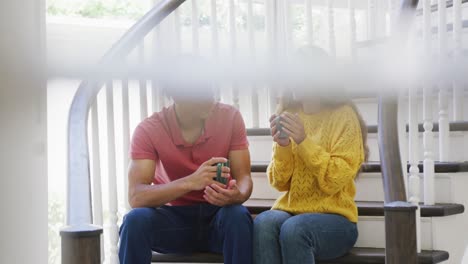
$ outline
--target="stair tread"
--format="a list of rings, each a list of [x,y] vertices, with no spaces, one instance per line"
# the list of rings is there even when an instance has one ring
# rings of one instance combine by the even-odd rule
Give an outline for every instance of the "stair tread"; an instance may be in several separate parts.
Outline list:
[[[468,131],[468,121],[453,121],[449,122],[449,130],[452,131]],[[270,128],[247,128],[247,135],[250,136],[269,136],[270,134]],[[376,125],[367,125],[367,132],[370,133],[377,133],[378,131],[378,126]],[[437,122],[433,123],[433,127],[432,131],[434,132],[438,132],[439,130],[439,125]],[[424,129],[423,124],[418,124],[418,131],[420,132],[424,132]],[[408,124],[406,127],[406,131],[410,130],[409,129]]]
[[[376,264],[385,263],[385,249],[379,248],[353,248],[348,254],[333,260],[322,261],[318,261],[318,263],[329,264],[335,263],[346,264]],[[223,258],[221,254],[209,253],[196,253],[183,255],[181,254],[165,254],[153,253],[152,262],[173,262],[214,263],[223,263]],[[445,251],[431,250],[423,251],[418,254],[418,263],[423,264],[428,264],[439,263],[449,259],[449,253]]]
[[[451,173],[464,172],[468,172],[468,161],[456,162],[446,162],[434,161],[434,167],[436,173]],[[374,161],[366,162],[361,166],[361,173],[377,173],[381,172],[381,166],[380,162]],[[254,161],[251,165],[251,172],[266,172],[267,167],[270,161]],[[425,170],[422,162],[421,161],[418,165],[419,170],[421,173]],[[407,167],[409,171],[409,163]]]
[[[439,203],[434,205],[420,205],[421,217],[441,217],[453,215],[460,214],[464,212],[464,206],[460,204]],[[358,208],[358,212],[359,216],[384,216],[384,203],[376,201],[356,201]],[[249,209],[250,214],[258,214],[265,211],[269,210],[276,200],[273,199],[250,199],[243,204]]]

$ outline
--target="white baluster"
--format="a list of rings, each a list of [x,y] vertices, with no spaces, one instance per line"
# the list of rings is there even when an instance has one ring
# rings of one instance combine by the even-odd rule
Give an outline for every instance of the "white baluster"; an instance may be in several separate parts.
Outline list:
[[[122,81],[122,122],[123,144],[123,162],[122,167],[124,184],[123,185],[123,196],[124,198],[123,203],[125,211],[128,212],[131,208],[128,201],[128,181],[127,172],[129,161],[129,156],[130,132],[130,128],[129,105],[129,83],[127,78]]]
[[[448,107],[448,96],[446,88],[447,87],[441,86],[439,92],[439,161],[449,161],[449,146],[450,142],[449,135]]]
[[[213,53],[214,57],[217,57],[219,52],[219,47],[218,32],[218,28],[217,21],[218,23],[217,14],[217,4],[216,0],[211,0],[211,36]]]
[[[335,56],[336,56],[336,48],[335,37],[334,12],[333,5],[334,1],[332,0],[327,0],[328,17],[328,21],[329,41],[329,49],[330,55]]]
[[[424,147],[424,203],[427,205],[434,205],[434,161],[433,144],[434,146],[433,138],[433,134],[432,130],[433,128],[432,105],[432,91],[430,83],[426,83],[423,92],[423,106],[424,110],[423,115],[423,123],[424,131],[423,135]]]
[[[393,0],[388,0],[389,21],[389,22],[388,31],[387,33],[389,36],[394,33],[393,32],[395,27],[396,20],[396,16],[399,6],[397,5],[401,2]]]
[[[368,30],[368,39],[372,40],[376,38],[376,0],[368,0],[368,14],[367,18]]]
[[[424,147],[424,203],[427,205],[434,205],[434,171],[433,134],[432,130],[433,128],[432,103],[432,83],[429,76],[426,76],[426,80],[423,89],[423,121],[424,131],[423,135]],[[423,5],[423,17],[424,25],[423,36],[425,44],[425,52],[426,56],[430,57],[431,53],[431,2],[430,0],[424,0]]]
[[[253,18],[253,1],[251,0],[247,0],[247,21],[249,40],[249,51],[251,58],[255,58],[255,32]],[[253,85],[251,90],[252,118],[252,126],[255,127],[259,127],[259,105],[257,89],[256,85]]]
[[[286,0],[283,0],[283,18],[284,24],[283,22],[283,27],[279,36],[284,39],[284,55],[287,55],[286,56],[291,53],[294,48],[293,31],[291,13],[291,5],[290,1]]]
[[[265,1],[265,14],[266,40],[268,53],[269,57],[276,53],[275,52],[277,44],[275,40],[276,39],[275,26],[276,20],[275,22],[276,16],[275,11],[276,1]]]
[[[453,57],[454,63],[457,64],[459,60],[463,46],[462,41],[462,0],[453,0],[453,8],[452,6],[453,14],[453,38],[454,42]],[[453,117],[454,121],[463,121],[463,84],[460,80],[456,79],[453,82]]]
[[[357,35],[356,26],[355,7],[355,0],[348,0],[349,15],[350,23],[350,55],[351,61],[355,62],[356,58],[356,54],[357,52],[355,42],[356,44]]]
[[[192,48],[194,54],[199,54],[199,16],[197,0],[192,0]]]
[[[107,112],[107,132],[108,140],[107,144],[108,148],[107,150],[108,154],[108,192],[109,214],[109,224],[108,231],[109,229],[110,247],[110,264],[118,263],[117,253],[118,251],[118,225],[117,227],[118,217],[117,215],[118,211],[118,199],[117,192],[116,169],[115,144],[115,135],[114,114],[113,91],[113,85],[110,81],[106,86]]]
[[[98,102],[97,95],[91,110],[92,120],[92,167],[93,171],[92,175],[93,191],[92,189],[93,217],[93,223],[99,226],[103,226],[103,217],[102,194],[101,174],[100,157],[99,125],[98,110]],[[101,262],[104,262],[105,258],[105,253],[104,248],[103,237],[101,234]]]
[[[417,249],[419,253],[421,250],[420,225],[421,224],[419,203],[420,201],[420,183],[418,163],[419,163],[418,154],[419,152],[418,147],[419,143],[418,118],[418,114],[416,88],[409,88],[409,102],[408,106],[409,122],[409,143],[408,141],[409,149],[409,162],[410,166],[409,173],[409,183],[408,181],[409,189],[409,202],[418,207],[416,214],[417,244]]]
[[[234,0],[230,0],[229,3],[229,18],[230,40],[230,48],[232,61],[234,61],[235,57],[237,53],[237,39],[236,18],[236,8]],[[233,82],[232,89],[232,99],[234,107],[235,106],[238,110],[240,106],[239,103],[239,93],[237,85]]]
[[[148,117],[148,111],[147,86],[147,82],[144,78],[139,80],[140,100],[140,119],[142,120]],[[138,46],[138,53],[139,61],[140,65],[144,65],[145,60],[144,56],[145,52],[145,48],[143,43]]]
[[[230,46],[231,56],[234,57],[236,53],[237,47],[237,39],[236,20],[236,12],[234,0],[229,0],[229,22],[230,42]]]
[[[448,88],[448,83],[445,78],[445,74],[443,72],[444,68],[443,65],[446,65],[448,56],[447,55],[447,32],[446,27],[447,23],[446,14],[446,0],[438,0],[438,26],[439,48],[439,63],[440,67],[439,90],[439,161],[448,161],[449,132],[448,111],[448,98],[446,89]]]
[[[313,44],[313,33],[314,35],[313,28],[312,7],[312,0],[305,0],[305,7],[306,23],[307,41],[308,44],[311,45]],[[351,1],[353,0],[349,0]]]

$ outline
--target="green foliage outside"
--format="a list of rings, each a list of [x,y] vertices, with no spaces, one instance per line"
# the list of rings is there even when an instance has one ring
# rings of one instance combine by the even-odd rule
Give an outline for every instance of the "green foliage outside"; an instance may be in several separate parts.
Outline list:
[[[115,18],[136,19],[144,15],[146,10],[145,5],[146,1],[126,1],[122,0],[120,1],[116,0],[110,1],[88,0],[78,1],[56,0],[49,0],[47,3],[47,15],[52,16],[65,16],[95,18]]]

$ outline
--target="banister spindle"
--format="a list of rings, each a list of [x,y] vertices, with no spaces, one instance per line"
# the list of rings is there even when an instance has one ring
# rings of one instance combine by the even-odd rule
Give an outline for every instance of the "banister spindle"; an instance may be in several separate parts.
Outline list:
[[[237,53],[237,39],[236,18],[236,8],[234,0],[229,0],[229,18],[230,40],[230,48],[232,61],[234,62],[235,57]],[[239,101],[239,93],[237,85],[233,81],[232,90],[232,97],[234,108],[235,106],[238,110],[240,106]]]
[[[418,156],[419,152],[418,147],[419,143],[418,118],[416,87],[409,87],[409,101],[408,108],[409,120],[408,118],[409,126],[409,140],[408,144],[409,148],[409,153],[408,157],[410,166],[409,171],[408,189],[409,191],[409,202],[417,207],[416,213],[417,249],[420,253],[421,249],[420,222],[421,224],[419,203],[420,201],[420,185],[419,170],[418,166],[419,160]]]
[[[212,48],[214,57],[217,57],[219,53],[219,46],[218,31],[218,27],[217,8],[217,1],[215,0],[211,0],[211,34]]]
[[[128,201],[128,178],[126,174],[127,172],[129,161],[129,156],[130,132],[130,125],[129,102],[129,82],[127,78],[122,80],[122,118],[123,150],[123,162],[122,167],[124,184],[123,185],[123,195],[124,199],[123,202],[124,208],[127,213],[131,208]]]
[[[307,43],[310,45],[314,44],[313,43],[313,33],[314,35],[313,27],[312,8],[312,0],[305,0],[305,9],[306,23]],[[351,1],[353,0],[349,0]]]
[[[292,20],[291,9],[291,5],[290,1],[284,0],[283,1],[283,13],[282,11],[284,21],[282,35],[279,35],[284,38],[284,55],[287,55],[293,52],[294,46],[293,31]]]
[[[440,74],[439,79],[439,161],[448,161],[449,132],[448,111],[448,99],[447,90],[449,85],[445,77],[444,70],[447,60],[447,32],[446,27],[447,23],[446,12],[446,0],[438,0],[438,26],[439,48],[439,70]]]
[[[198,4],[197,0],[193,0],[191,1],[192,5],[192,49],[194,54],[199,54],[199,19]]]
[[[433,133],[432,131],[433,127],[432,104],[432,82],[430,78],[429,72],[426,68],[426,73],[423,90],[423,123],[424,131],[423,135],[424,155],[424,203],[427,205],[434,205],[434,172]],[[431,0],[423,0],[423,28],[424,26],[423,34],[425,54],[429,61],[432,54],[431,47],[432,49],[431,40]]]
[[[398,5],[399,1],[389,0],[388,1],[389,20],[388,33],[388,35],[392,35],[395,27],[396,21],[396,14],[398,9]]]
[[[368,0],[368,14],[367,18],[368,32],[368,39],[372,40],[376,38],[376,0]]]
[[[335,33],[334,12],[333,6],[334,2],[333,0],[332,0],[327,0],[328,21],[329,45],[329,49],[330,55],[335,56],[336,56],[336,52]]]
[[[254,17],[253,10],[253,0],[247,0],[247,23],[248,29],[249,47],[249,51],[251,58],[255,58],[256,53],[255,40],[255,31],[253,17]],[[253,83],[251,90],[251,97],[252,113],[251,111],[252,119],[252,126],[256,128],[259,127],[259,101],[258,97],[257,86]]]
[[[357,53],[356,47],[355,42],[356,44],[357,35],[356,26],[355,7],[355,0],[348,0],[349,15],[350,23],[350,57],[352,62],[355,62]]]
[[[99,128],[98,105],[98,98],[96,97],[95,101],[91,108],[92,128],[92,172],[93,170],[92,177],[93,186],[92,193],[92,200],[93,220],[93,224],[99,226],[103,226],[103,217],[102,194],[102,188],[100,158],[100,151]],[[101,256],[101,262],[105,261],[105,254],[102,234],[100,238]]]
[[[118,212],[118,199],[117,192],[116,169],[115,144],[115,132],[114,115],[113,86],[112,81],[109,81],[106,86],[107,114],[107,136],[108,140],[107,144],[108,160],[108,193],[109,215],[109,224],[108,226],[110,242],[110,264],[118,263],[118,259],[117,255],[118,251],[118,224],[117,226],[118,218],[117,214]]]
[[[463,46],[462,41],[462,0],[453,0],[453,5],[452,9],[453,13],[453,38],[454,42],[453,57],[454,64],[458,64]],[[463,83],[459,79],[455,78],[453,81],[453,117],[454,121],[462,121],[464,117],[463,116]]]
[[[219,42],[218,25],[217,4],[217,0],[211,0],[210,4],[211,8],[211,17],[210,22],[211,34],[211,38],[212,56],[216,59],[218,58],[219,54]],[[214,93],[215,101],[219,102],[221,99],[221,90],[218,82],[215,86]]]
[[[140,119],[142,120],[148,117],[148,111],[147,86],[147,82],[145,78],[143,77],[144,78],[140,78],[139,82],[140,100]],[[145,63],[145,48],[144,43],[141,43],[138,48],[138,61],[140,65],[144,65]]]

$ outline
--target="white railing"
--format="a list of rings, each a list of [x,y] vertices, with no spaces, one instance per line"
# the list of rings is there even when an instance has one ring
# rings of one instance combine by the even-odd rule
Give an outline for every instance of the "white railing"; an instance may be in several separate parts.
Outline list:
[[[205,56],[233,58],[243,46],[239,44],[245,41],[249,56],[255,57],[262,52],[266,54],[277,54],[279,48],[287,48],[287,53],[306,43],[318,45],[329,51],[331,55],[343,56],[352,61],[358,60],[359,51],[356,42],[365,40],[360,33],[367,32],[367,41],[392,32],[392,25],[397,7],[394,1],[388,1],[388,8],[383,8],[380,1],[369,0],[367,7],[352,0],[328,0],[320,4],[311,0],[298,1],[276,0],[255,1],[251,0],[239,1],[199,1],[191,0],[184,4],[191,6],[190,14],[183,14],[184,9],[177,9],[166,22],[172,23],[160,25],[174,30],[162,30],[159,26],[155,30],[153,42],[143,43],[137,49],[136,56],[137,62],[144,63],[150,56],[155,59],[159,53],[169,51],[164,47],[172,47],[171,52],[179,53],[183,51],[182,38],[183,31],[187,24],[183,17],[189,17],[191,21],[191,52]],[[168,104],[156,80],[133,80],[125,79],[121,81],[122,99],[119,104],[114,104],[114,91],[112,82],[108,83],[105,90],[107,103],[99,96],[92,108],[92,159],[93,209],[94,223],[107,226],[105,258],[107,263],[117,263],[118,217],[124,215],[130,208],[127,199],[128,180],[126,176],[126,169],[128,165],[128,149],[131,133],[138,122],[149,115],[148,110],[158,111]],[[448,161],[449,104],[448,85],[453,84],[453,120],[463,120],[462,98],[463,94],[463,83],[458,80],[438,79],[436,84],[431,78],[425,78],[423,85],[423,119],[418,119],[418,96],[417,87],[410,87],[408,115],[409,129],[408,139],[409,155],[408,197],[411,203],[418,205],[421,200],[418,146],[419,142],[418,124],[423,120],[424,134],[424,204],[434,204],[434,168],[433,117],[434,97],[431,90],[435,84],[439,85],[439,160]],[[248,127],[268,127],[268,116],[276,110],[276,95],[273,89],[265,89],[265,84],[255,83],[251,84],[251,93],[247,95],[239,91],[234,84],[218,84],[223,87],[227,85],[233,89],[223,89],[217,96],[220,100],[234,105],[240,109]],[[424,0],[422,21],[426,54],[432,54],[433,39],[430,8],[430,0]],[[453,61],[461,53],[462,29],[461,0],[454,0],[454,52]],[[441,53],[448,54],[448,36],[439,30],[438,41]],[[100,128],[107,132],[106,139],[107,155],[101,153]],[[304,26],[298,29],[293,27],[297,21],[295,16],[299,9],[305,16]],[[122,139],[116,140],[114,120],[121,124]],[[211,26],[207,29],[200,22],[201,16],[209,16]],[[439,29],[446,24],[446,17],[443,12],[438,18]],[[101,167],[107,167],[106,182],[101,182]],[[239,12],[246,10],[245,28],[240,20]],[[342,34],[335,28],[347,25],[349,34]],[[107,115],[99,115],[98,105],[105,105]],[[107,198],[101,193],[103,183],[108,186]],[[321,20],[313,16],[319,12],[327,19]],[[122,114],[121,118],[115,118],[114,111]],[[362,23],[362,17],[367,17],[367,23]],[[326,27],[327,31],[313,30]],[[162,38],[162,32],[171,34]],[[106,117],[106,120],[99,120],[98,116]],[[107,207],[103,207],[103,202],[107,200]],[[419,213],[416,222],[420,226]],[[217,24],[227,22],[220,27]],[[377,32],[384,29],[389,29],[384,32]],[[148,98],[148,89],[152,94]],[[123,175],[121,180],[116,175]],[[226,16],[221,18],[220,12]],[[384,12],[383,16],[377,15]]]

